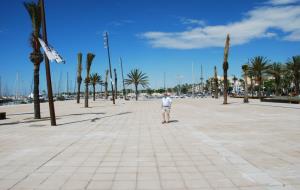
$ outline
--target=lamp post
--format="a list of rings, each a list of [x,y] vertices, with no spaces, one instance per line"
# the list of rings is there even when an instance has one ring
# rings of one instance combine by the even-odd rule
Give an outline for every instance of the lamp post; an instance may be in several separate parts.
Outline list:
[[[45,53],[44,54],[45,63],[46,71],[46,75],[47,85],[48,97],[49,109],[51,121],[51,125],[54,126],[56,125],[56,121],[54,105],[52,89],[51,76],[50,66],[49,61]],[[41,13],[42,30],[43,34],[43,41],[44,41],[47,46],[48,44],[47,39],[46,24],[45,13],[44,4],[44,0],[42,0],[40,1]]]
[[[108,34],[106,31],[103,36],[104,38],[104,48],[108,49],[107,50],[109,64],[110,78],[111,83],[112,97],[113,104],[115,104],[115,98],[113,84],[112,77],[111,62],[110,56],[109,43]]]

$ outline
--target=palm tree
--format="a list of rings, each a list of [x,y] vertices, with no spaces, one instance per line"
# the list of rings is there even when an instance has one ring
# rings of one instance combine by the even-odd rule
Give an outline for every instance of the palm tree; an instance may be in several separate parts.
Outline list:
[[[214,83],[215,91],[215,95],[214,95],[217,100],[218,96],[218,84],[217,69],[215,65],[214,70]]]
[[[263,79],[264,76],[267,72],[269,68],[269,60],[267,60],[267,58],[260,56],[259,56],[252,58],[250,61],[251,64],[250,69],[258,84],[259,90],[258,96],[261,100],[262,96],[261,91]]]
[[[274,62],[270,67],[268,71],[267,72],[274,77],[275,89],[275,95],[278,96],[279,96],[280,92],[278,91],[280,91],[281,83],[282,78],[283,68],[281,63],[278,63]]]
[[[109,70],[106,70],[105,79],[104,85],[105,87],[105,99],[108,99],[108,80]]]
[[[295,95],[299,95],[299,91],[300,75],[300,56],[293,56],[291,60],[287,63],[287,69],[291,71],[293,77],[293,81],[295,88]]]
[[[95,96],[96,86],[97,84],[101,84],[102,83],[102,79],[101,76],[96,73],[92,74],[90,76],[90,83],[93,87],[93,101],[95,101]]]
[[[228,87],[227,76],[227,72],[229,67],[228,60],[229,45],[230,39],[229,34],[227,34],[227,35],[224,51],[224,58],[223,65],[224,81],[224,99],[223,104],[227,104],[227,95]]]
[[[129,74],[127,74],[128,79],[125,79],[125,84],[127,85],[131,85],[132,83],[135,87],[136,100],[138,100],[138,85],[141,85],[143,87],[147,87],[148,85],[148,76],[144,73],[141,71],[137,69],[133,69]]]
[[[40,50],[40,45],[38,39],[40,37],[41,21],[41,13],[40,2],[36,3],[32,2],[26,3],[28,2],[24,2],[24,5],[30,17],[32,24],[33,33],[30,36],[30,43],[33,49],[33,50],[29,57],[34,66],[34,89],[33,93],[34,109],[34,118],[36,119],[40,119],[41,117],[40,110],[39,89],[39,76],[40,64],[43,60],[43,56]]]
[[[248,103],[249,102],[248,97],[248,86],[247,82],[249,67],[246,63],[245,65],[242,65],[242,69],[244,74],[244,103]]]
[[[80,103],[80,91],[82,79],[81,75],[82,71],[82,53],[78,53],[78,59],[77,74],[77,103]]]
[[[88,86],[90,82],[90,70],[92,62],[95,56],[94,54],[90,53],[87,54],[86,67],[87,71],[86,72],[85,87],[85,107],[88,107],[89,89]]]
[[[283,72],[281,84],[283,89],[282,89],[284,94],[286,95],[290,94],[288,93],[291,92],[291,88],[293,79],[293,75],[292,71],[291,71],[285,66],[283,70]]]

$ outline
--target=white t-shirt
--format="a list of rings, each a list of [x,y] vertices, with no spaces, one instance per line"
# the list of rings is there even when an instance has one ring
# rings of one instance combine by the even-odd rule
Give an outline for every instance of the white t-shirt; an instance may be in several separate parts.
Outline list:
[[[172,101],[170,97],[163,97],[162,100],[162,106],[165,107],[171,107]]]

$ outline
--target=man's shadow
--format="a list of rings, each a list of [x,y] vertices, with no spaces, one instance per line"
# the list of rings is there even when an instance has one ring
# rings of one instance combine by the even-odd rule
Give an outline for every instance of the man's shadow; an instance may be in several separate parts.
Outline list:
[[[176,123],[180,121],[177,120],[169,120],[169,123]]]

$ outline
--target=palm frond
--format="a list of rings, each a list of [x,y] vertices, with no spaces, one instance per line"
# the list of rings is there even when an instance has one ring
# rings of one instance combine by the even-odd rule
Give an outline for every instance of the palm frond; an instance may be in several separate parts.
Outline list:
[[[149,83],[148,80],[148,76],[144,73],[141,71],[137,69],[134,69],[130,71],[131,72],[127,74],[127,76],[128,78],[124,80],[125,84],[128,85],[134,84],[135,85],[142,85],[143,87],[147,87]]]
[[[41,15],[40,0],[38,3],[32,2],[23,2],[23,4],[29,15],[32,23],[33,31],[35,38],[39,37],[40,30],[41,26]]]
[[[92,73],[90,76],[90,82],[92,85],[101,84],[102,82],[102,77],[96,73]]]
[[[77,56],[78,60],[77,71],[77,80],[80,80],[81,82],[82,78],[81,76],[82,70],[82,53],[78,53]]]
[[[225,44],[224,53],[224,62],[227,62],[228,60],[229,47],[230,43],[229,45],[230,41],[230,37],[228,33],[227,35]]]
[[[88,53],[87,56],[86,66],[87,72],[87,76],[89,76],[90,70],[92,64],[93,58],[94,60],[95,55],[91,53]]]

